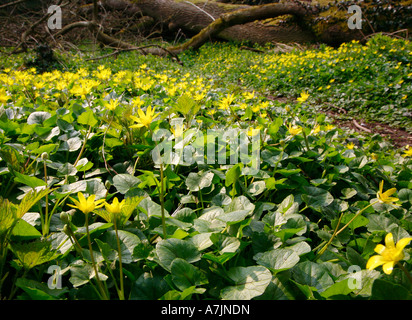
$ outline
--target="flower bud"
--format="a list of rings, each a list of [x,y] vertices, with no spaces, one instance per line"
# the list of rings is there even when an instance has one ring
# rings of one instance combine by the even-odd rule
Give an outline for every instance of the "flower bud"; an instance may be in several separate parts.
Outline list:
[[[47,160],[48,159],[48,155],[47,152],[43,152],[41,155],[41,159],[43,160]]]
[[[68,224],[69,223],[71,219],[71,215],[69,213],[65,212],[61,212],[60,215],[60,217],[61,221],[65,223],[66,224]]]
[[[112,185],[110,181],[108,180],[106,180],[105,185],[105,186],[107,190],[110,189],[111,185]]]
[[[71,232],[70,234],[70,229],[69,225],[65,224],[63,228],[63,232],[67,235],[70,236]]]

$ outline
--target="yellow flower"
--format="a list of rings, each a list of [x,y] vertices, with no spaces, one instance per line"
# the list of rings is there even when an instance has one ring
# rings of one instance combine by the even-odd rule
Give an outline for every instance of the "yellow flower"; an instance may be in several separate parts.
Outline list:
[[[255,93],[254,91],[252,92],[243,92],[242,94],[246,100],[249,100],[254,98]]]
[[[320,131],[320,125],[316,125],[313,129],[312,133],[315,134],[319,133]]]
[[[95,201],[95,199],[96,195],[93,194],[86,199],[83,194],[81,192],[77,193],[79,201],[76,200],[70,197],[70,198],[75,204],[76,205],[68,204],[68,205],[81,211],[85,214],[87,214],[98,208],[101,208],[104,204],[105,200],[103,199]]]
[[[147,108],[146,115],[139,107],[138,112],[139,117],[131,116],[129,117],[136,122],[138,123],[131,126],[130,127],[130,128],[134,128],[149,127],[150,123],[160,114],[155,114],[155,108],[151,109],[151,105]]]
[[[219,108],[222,109],[228,109],[229,107],[235,99],[235,95],[233,94],[228,94],[226,97],[222,98],[221,102],[219,104]]]
[[[115,197],[112,202],[112,204],[107,203],[105,204],[105,208],[109,213],[114,214],[118,214],[122,211],[121,210],[125,203],[125,200],[123,200],[120,202],[119,202],[117,197]]]
[[[106,102],[105,107],[110,110],[114,110],[119,104],[118,100],[116,98],[115,100],[111,99],[110,98],[110,102]]]
[[[251,108],[252,112],[256,113],[260,111],[260,107],[261,107],[259,104]]]
[[[406,157],[412,157],[412,148],[407,145],[403,155],[401,156]]]
[[[326,124],[325,130],[328,131],[333,130],[335,127],[333,125],[329,124],[327,126]]]
[[[302,103],[306,101],[309,97],[309,94],[306,92],[302,92],[299,98],[297,98],[297,101]]]
[[[395,202],[399,200],[398,198],[392,197],[390,196],[393,194],[397,191],[396,188],[392,188],[384,192],[383,191],[383,187],[384,181],[382,180],[379,185],[379,190],[377,193],[377,199],[382,203],[393,204],[393,202]]]
[[[144,103],[144,101],[139,97],[135,97],[137,98],[133,98],[132,103],[133,106],[136,107],[140,108]]]
[[[256,128],[250,127],[248,131],[247,130],[247,135],[251,137],[252,137],[260,133],[260,128]]]
[[[206,93],[204,92],[199,92],[201,93],[196,93],[193,97],[194,100],[197,101],[201,101],[206,95]]]
[[[5,89],[3,88],[1,89],[0,90],[0,105],[6,103],[9,99],[10,98],[7,94]]]
[[[346,147],[351,150],[355,147],[355,144],[353,142],[349,142],[351,143],[346,144]]]
[[[290,124],[289,123],[288,130],[291,135],[296,135],[302,132],[302,128],[300,126],[296,126],[296,125],[293,126]]]
[[[370,258],[367,263],[366,268],[370,270],[374,269],[379,266],[383,264],[383,271],[387,274],[391,274],[395,263],[396,263],[404,258],[403,250],[409,243],[412,239],[411,237],[401,239],[395,245],[392,233],[388,233],[385,238],[385,246],[381,244],[377,245],[374,250],[379,255],[375,255]]]

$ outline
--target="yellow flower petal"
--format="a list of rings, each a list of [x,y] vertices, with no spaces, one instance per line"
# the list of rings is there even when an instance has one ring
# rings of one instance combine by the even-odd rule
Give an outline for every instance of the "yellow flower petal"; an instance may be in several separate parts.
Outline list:
[[[396,188],[392,188],[390,189],[385,192],[384,193],[385,196],[389,197],[396,192]]]
[[[395,263],[395,261],[389,261],[384,264],[382,268],[385,274],[391,274]]]
[[[412,237],[407,237],[409,238],[404,238],[398,241],[396,245],[396,249],[398,250],[402,250],[408,245],[411,240],[412,242]]]
[[[385,245],[387,249],[394,249],[395,247],[395,245],[392,233],[388,233],[385,238]]]
[[[368,261],[366,267],[368,270],[372,270],[379,266],[384,264],[386,262],[383,257],[379,255],[374,255],[376,256],[372,256]]]
[[[374,251],[379,254],[382,254],[386,248],[384,245],[380,244],[379,244],[375,247]]]

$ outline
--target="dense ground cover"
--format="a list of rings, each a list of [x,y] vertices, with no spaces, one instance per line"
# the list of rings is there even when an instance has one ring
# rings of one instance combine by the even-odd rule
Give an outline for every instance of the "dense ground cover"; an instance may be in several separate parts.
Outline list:
[[[130,52],[111,58],[87,61],[88,56],[61,54],[66,68],[39,74],[32,70],[17,70],[21,58],[4,60],[5,67],[0,74],[0,158],[0,285],[2,298],[21,299],[326,299],[410,299],[411,281],[410,235],[412,227],[411,148],[397,148],[377,134],[363,135],[340,128],[321,112],[326,102],[334,104],[353,114],[410,129],[411,42],[377,36],[364,46],[354,42],[335,49],[326,47],[283,54],[245,51],[234,45],[208,45],[182,56],[183,66],[171,61]],[[224,143],[222,136],[233,132],[240,137],[240,145]],[[267,98],[278,95],[297,98],[285,101]]]

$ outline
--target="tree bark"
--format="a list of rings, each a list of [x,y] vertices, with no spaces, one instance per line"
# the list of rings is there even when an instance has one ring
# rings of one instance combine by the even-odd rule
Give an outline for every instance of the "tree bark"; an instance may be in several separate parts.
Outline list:
[[[275,24],[273,20],[269,21],[256,21],[258,20],[271,18],[286,15],[295,15],[299,7],[302,14],[303,10],[299,2],[292,1],[258,6],[237,5],[218,3],[214,1],[197,1],[193,0],[189,1],[157,0],[128,0],[138,6],[144,15],[150,16],[165,26],[168,30],[180,30],[187,33],[190,36],[197,34],[223,15],[227,15],[238,10],[244,10],[242,16],[236,19],[233,26],[226,26],[218,32],[213,34],[213,37],[225,40],[234,41],[249,41],[254,43],[263,44],[270,42],[309,42],[315,40],[314,34],[308,29],[302,28],[301,24],[304,19],[288,19],[293,21],[289,23],[283,23],[287,17],[282,18]],[[306,9],[305,13],[307,14],[311,11]],[[267,14],[262,13],[267,10]],[[289,10],[285,10],[286,6]]]
[[[247,8],[242,9],[223,14],[211,23],[188,41],[182,45],[168,49],[177,54],[189,48],[197,49],[210,39],[229,29],[234,26],[239,29],[241,24],[247,24],[256,20],[261,20],[281,16],[287,14],[292,14],[300,19],[309,14],[308,10],[298,3],[292,2],[288,3],[281,3],[271,4]],[[239,32],[239,30],[235,30],[235,32]]]

